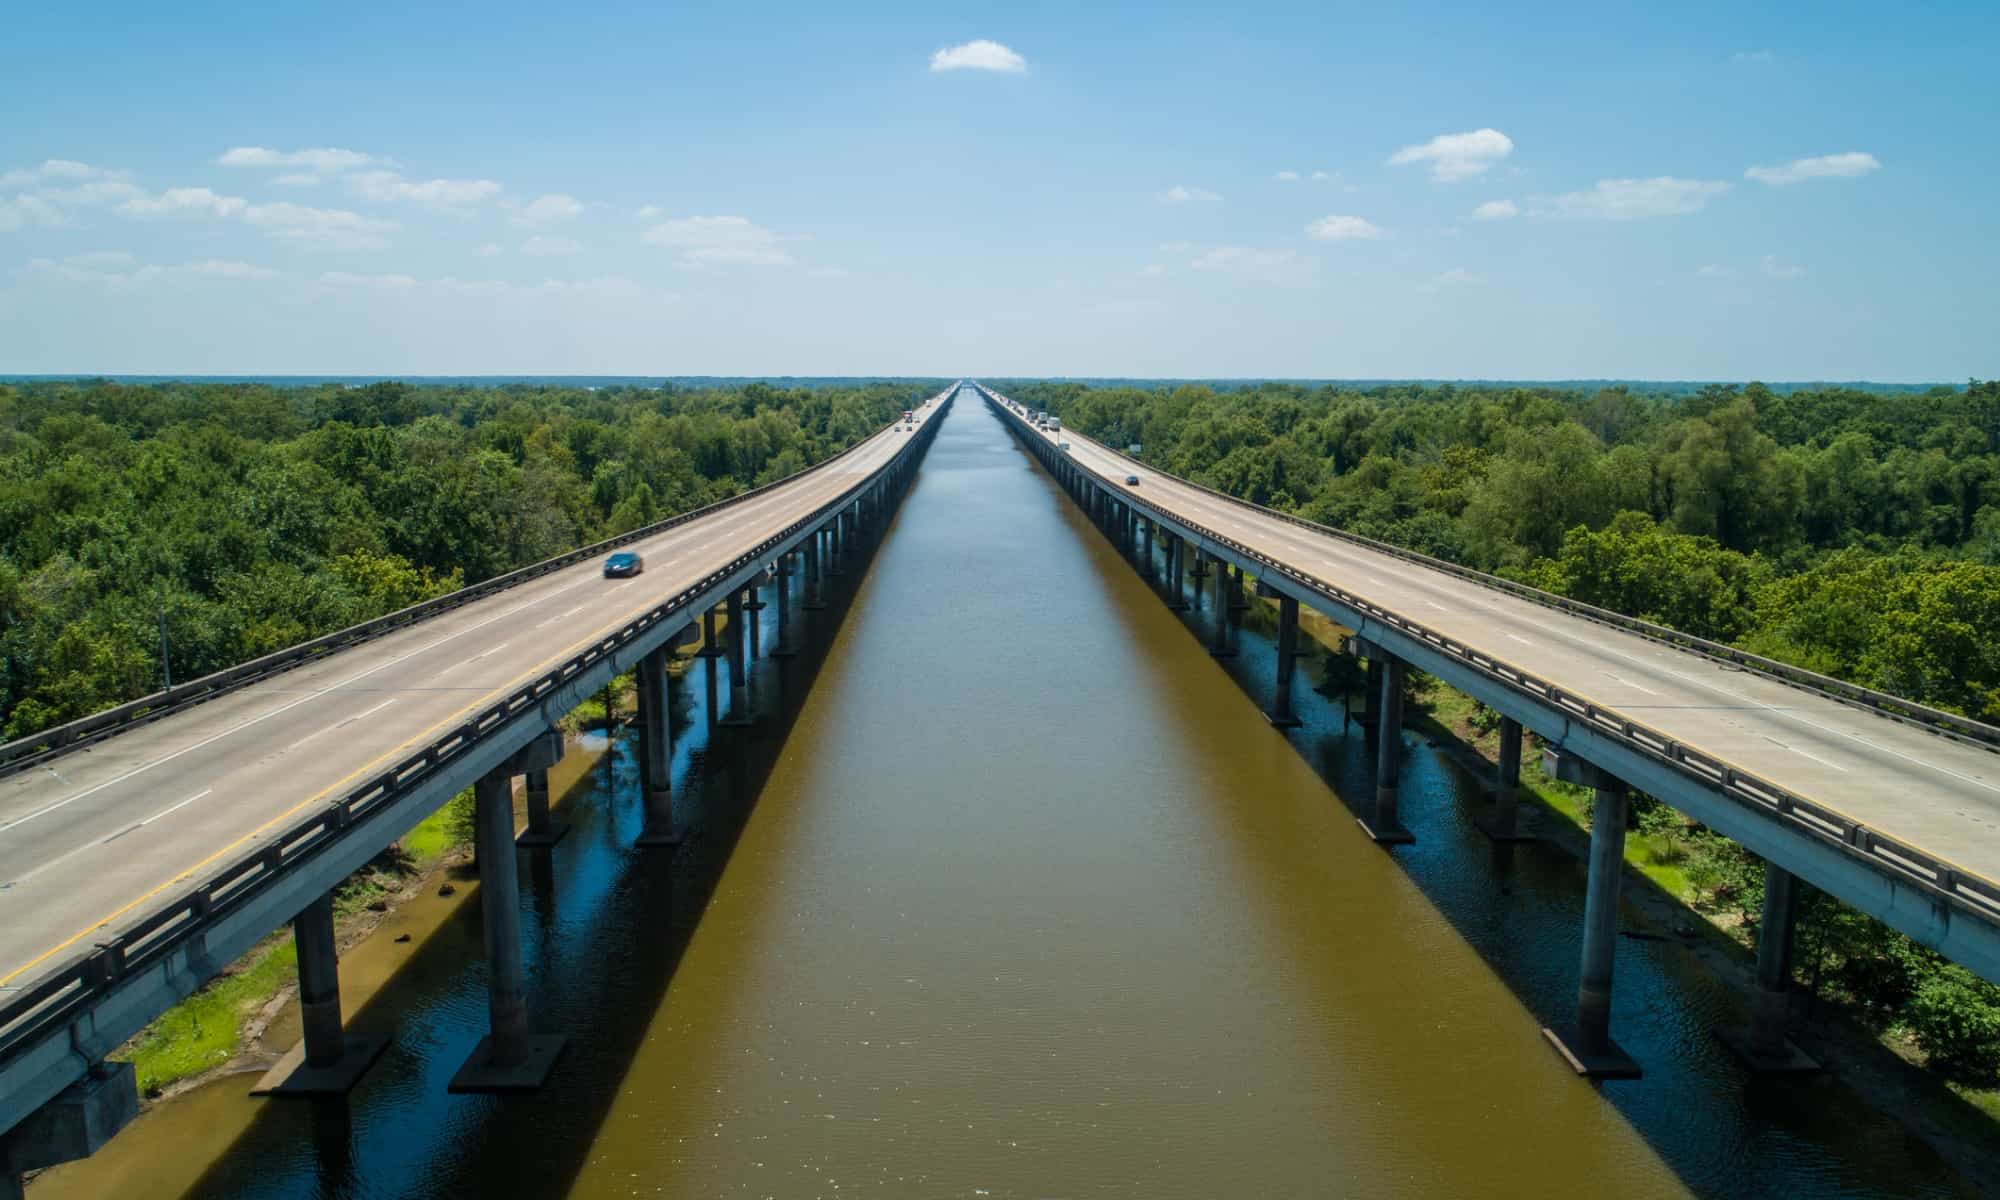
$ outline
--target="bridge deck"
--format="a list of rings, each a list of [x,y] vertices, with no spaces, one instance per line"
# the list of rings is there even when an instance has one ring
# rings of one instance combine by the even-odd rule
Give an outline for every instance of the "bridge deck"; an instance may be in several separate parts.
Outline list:
[[[308,812],[686,588],[876,472],[910,437],[897,423],[844,456],[787,484],[628,547],[645,555],[644,573],[629,580],[604,579],[595,559],[559,570],[127,732],[0,781],[0,1001],[91,943],[161,907],[200,875],[246,853]],[[936,412],[934,399],[919,412],[920,421]]]
[[[1071,430],[1050,437],[1070,444],[1069,457],[1145,502],[1346,590],[1720,759],[1985,880],[2000,881],[2000,755],[1731,665],[1272,517],[1252,506],[1217,496],[1127,458]],[[1142,480],[1135,488],[1122,483],[1129,473]]]

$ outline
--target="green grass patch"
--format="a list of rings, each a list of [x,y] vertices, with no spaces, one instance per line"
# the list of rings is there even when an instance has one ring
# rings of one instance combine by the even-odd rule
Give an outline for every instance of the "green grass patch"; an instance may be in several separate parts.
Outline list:
[[[131,1049],[129,1057],[135,1066],[138,1087],[143,1095],[153,1095],[175,1082],[218,1067],[237,1054],[240,1030],[247,1019],[295,976],[296,951],[289,934],[277,934],[239,961],[240,969],[218,978],[156,1019]]]

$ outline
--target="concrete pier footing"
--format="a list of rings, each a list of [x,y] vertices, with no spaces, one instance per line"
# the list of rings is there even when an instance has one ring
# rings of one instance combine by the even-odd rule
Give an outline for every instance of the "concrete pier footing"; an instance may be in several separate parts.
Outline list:
[[[728,601],[729,630],[727,661],[729,673],[729,711],[720,723],[726,726],[745,726],[751,723],[749,708],[747,641],[745,629],[746,616],[743,589],[730,594]]]
[[[675,823],[671,787],[671,765],[673,756],[669,686],[666,669],[666,651],[664,647],[645,655],[637,667],[640,767],[644,825],[636,843],[639,847],[673,847],[684,841],[684,831]]]
[[[1593,1078],[1639,1078],[1642,1070],[1610,1037],[1610,1020],[1628,803],[1625,782],[1574,755],[1552,748],[1544,752],[1545,769],[1557,780],[1591,787],[1594,791],[1577,1015],[1573,1026],[1544,1028],[1543,1035],[1578,1074]]]
[[[547,769],[529,770],[525,775],[526,827],[516,840],[516,846],[529,848],[552,846],[561,840],[569,830],[568,823],[552,818]]]
[[[1272,706],[1265,715],[1271,726],[1282,728],[1297,727],[1300,723],[1292,707],[1292,686],[1296,671],[1298,611],[1298,600],[1282,593],[1279,597],[1279,625],[1277,637],[1275,670],[1276,688]]]
[[[276,1062],[250,1091],[255,1096],[317,1096],[346,1094],[391,1042],[387,1034],[349,1034],[343,1031],[332,898],[331,893],[324,893],[294,917],[293,928],[296,949],[302,1040]]]
[[[91,1156],[138,1115],[137,1071],[130,1061],[103,1061],[91,1064],[85,1077],[70,1085],[0,1137],[0,1200],[18,1200],[23,1194],[22,1174]]]
[[[513,839],[511,780],[513,769],[511,763],[488,773],[475,784],[475,835],[479,845],[481,868],[480,901],[488,965],[490,1030],[447,1086],[451,1093],[531,1090],[541,1086],[566,1040],[562,1035],[539,1035],[529,1032],[525,995],[525,974],[520,925],[518,874],[510,851]]]
[[[1758,953],[1755,989],[1750,998],[1751,1022],[1746,1028],[1717,1029],[1717,1037],[1752,1072],[1773,1074],[1815,1072],[1821,1065],[1790,1041],[1788,1035],[1791,1013],[1790,981],[1796,912],[1796,882],[1791,873],[1766,861],[1763,913],[1758,932]]]
[[[1518,819],[1518,791],[1523,732],[1518,721],[1503,716],[1500,726],[1499,760],[1496,766],[1491,791],[1494,806],[1493,811],[1486,820],[1474,824],[1495,843],[1504,843],[1536,840],[1534,835],[1520,833]]]

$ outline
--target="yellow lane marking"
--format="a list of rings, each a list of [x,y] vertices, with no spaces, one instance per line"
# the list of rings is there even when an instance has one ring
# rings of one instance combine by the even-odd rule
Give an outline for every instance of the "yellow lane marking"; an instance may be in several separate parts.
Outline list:
[[[134,910],[293,816],[339,790],[459,720],[468,713],[492,703],[491,695],[509,693],[523,682],[545,673],[549,666],[574,655],[567,650],[544,660],[486,696],[460,709],[423,732],[408,739],[329,786],[211,854],[0,977],[0,985],[4,985]],[[592,639],[576,644],[591,645],[609,631],[627,623],[630,617],[621,617],[602,627]]]

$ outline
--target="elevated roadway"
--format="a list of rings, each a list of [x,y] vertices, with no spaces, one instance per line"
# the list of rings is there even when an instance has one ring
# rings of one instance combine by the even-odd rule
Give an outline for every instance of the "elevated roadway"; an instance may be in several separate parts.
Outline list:
[[[984,388],[986,398],[1052,469],[1220,563],[1235,564],[1271,592],[1318,609],[1388,655],[1436,675],[1634,788],[1656,795],[1800,877],[1889,923],[1993,981],[2000,976],[2000,730],[1700,642],[1245,503],[1154,469],[1073,430],[1039,431],[1021,406]]]
[[[602,552],[92,741],[66,753],[44,754],[0,780],[0,1134],[180,995],[350,871],[639,657],[685,635],[706,609],[762,577],[775,561],[845,517],[868,517],[887,500],[886,479],[912,468],[953,388],[858,445],[791,479],[617,546],[643,555],[644,572],[631,578],[605,578]],[[240,903],[238,891],[270,893],[257,903]],[[233,904],[230,929],[214,915]]]

